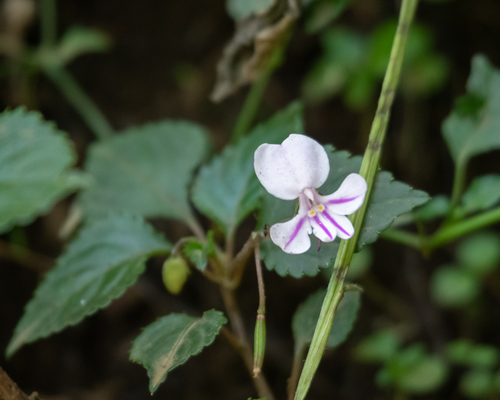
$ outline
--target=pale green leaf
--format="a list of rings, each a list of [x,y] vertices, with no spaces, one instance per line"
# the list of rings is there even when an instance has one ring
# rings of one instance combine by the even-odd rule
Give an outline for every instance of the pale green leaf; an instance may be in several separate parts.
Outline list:
[[[86,53],[99,52],[103,52],[109,49],[111,45],[111,40],[106,34],[98,30],[81,26],[72,26],[63,35],[56,51],[61,63],[67,63],[79,56]]]
[[[197,318],[182,314],[171,314],[160,319],[146,327],[133,343],[129,359],[144,366],[147,370],[150,380],[149,389],[151,393],[155,392],[161,383],[165,381],[168,372],[187,361],[189,357],[200,353],[202,349],[213,342],[220,329],[227,321],[222,312],[211,310],[205,312],[202,318]]]
[[[193,172],[204,156],[208,145],[206,130],[197,124],[180,121],[163,121],[129,129],[111,139],[97,143],[90,148],[86,166],[87,171],[94,177],[95,184],[81,195],[80,199],[85,215],[91,217],[100,217],[112,211],[124,211],[147,217],[170,217],[188,221],[193,217],[187,196],[188,185],[191,180]]]
[[[376,241],[380,232],[389,227],[396,217],[411,210],[415,206],[425,203],[429,198],[427,193],[413,189],[402,182],[394,181],[392,175],[388,172],[380,172],[377,176],[358,244],[358,251],[366,244]],[[261,246],[262,257],[268,269],[275,270],[280,276],[291,275],[298,278],[304,275],[312,276],[317,274],[319,268],[326,268],[333,265],[339,245],[338,239],[329,243],[322,243],[319,252],[317,239],[311,235],[311,248],[303,254],[293,255],[285,253],[269,239],[265,240]],[[325,146],[330,162],[331,169],[329,177],[325,183],[318,191],[324,195],[332,194],[350,173],[358,173],[362,158],[358,156],[350,157],[349,153],[344,151],[335,152],[331,146]],[[280,200],[264,192],[260,209],[257,227],[261,228],[266,224],[270,225],[291,219],[294,214],[295,202]]]
[[[305,302],[299,306],[294,315],[292,322],[292,327],[295,344],[295,351],[298,352],[311,343],[326,292],[326,290],[320,290],[307,298]],[[335,347],[344,342],[351,331],[355,322],[360,304],[360,292],[346,292],[343,297],[336,311],[335,318],[326,345],[329,349]]]
[[[250,212],[256,208],[259,200],[259,190],[260,184],[255,174],[253,164],[255,151],[261,143],[280,143],[292,133],[303,133],[302,116],[302,107],[300,103],[296,102],[276,114],[272,118],[253,129],[249,135],[241,140],[237,144],[226,147],[221,155],[214,157],[210,164],[202,168],[194,184],[192,198],[197,208],[206,215],[218,223],[230,235],[234,232],[238,225]]]
[[[474,179],[469,188],[462,197],[463,208],[466,213],[471,213],[488,209],[492,207],[500,202],[500,175],[486,175]]]
[[[228,14],[235,20],[240,20],[254,14],[262,14],[268,11],[275,1],[276,0],[226,0],[226,6]]]
[[[479,154],[500,148],[500,71],[493,67],[485,56],[477,55],[472,60],[472,69],[467,84],[467,94],[458,101],[453,111],[443,124],[443,134],[452,155],[456,163],[465,163],[472,157]]]
[[[43,121],[41,115],[36,112],[28,112],[21,108],[11,111],[6,111],[0,114],[0,232],[4,232],[17,224],[26,224],[32,221],[35,217],[48,211],[54,203],[73,191],[88,184],[88,179],[83,174],[69,168],[76,162],[76,156],[71,143],[63,133],[55,128],[55,124]]]
[[[440,267],[436,270],[432,276],[430,288],[432,297],[437,304],[446,307],[462,307],[467,305],[473,301],[480,294],[480,284],[477,277],[470,272],[452,265]]]
[[[167,241],[140,218],[124,215],[112,215],[84,227],[76,238],[68,247],[65,253],[58,259],[56,267],[49,272],[44,280],[36,290],[34,296],[27,305],[23,316],[17,326],[7,349],[7,355],[11,355],[23,345],[57,332],[70,325],[75,325],[85,317],[106,306],[114,299],[122,295],[125,290],[135,282],[137,278],[144,270],[146,261],[152,254],[169,252],[171,244]]]

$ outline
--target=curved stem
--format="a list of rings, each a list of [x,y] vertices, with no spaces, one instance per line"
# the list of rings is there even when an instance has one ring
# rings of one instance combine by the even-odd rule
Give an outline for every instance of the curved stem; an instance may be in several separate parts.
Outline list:
[[[360,174],[366,179],[368,187],[366,196],[368,200],[373,185],[375,176],[378,169],[382,146],[387,128],[390,115],[390,110],[394,99],[402,65],[409,29],[419,0],[403,0],[397,29],[392,48],[389,62],[384,80],[376,114],[371,129],[368,143],[360,170]],[[368,201],[365,201],[361,208],[351,217],[356,232],[350,240],[342,240],[334,265],[334,271],[330,281],[310,347],[299,382],[295,396],[295,400],[303,400],[306,396],[315,373],[322,357],[331,328],[336,310],[343,296],[344,279],[353,255],[366,211]]]
[[[44,71],[46,74],[59,89],[80,115],[87,125],[100,140],[109,139],[114,133],[112,127],[102,113],[69,72],[64,67],[56,67],[52,68],[45,68]]]

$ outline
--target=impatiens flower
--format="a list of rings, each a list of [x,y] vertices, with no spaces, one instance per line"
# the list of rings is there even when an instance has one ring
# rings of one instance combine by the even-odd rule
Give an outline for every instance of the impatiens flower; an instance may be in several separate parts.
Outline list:
[[[327,180],[330,169],[329,161],[326,151],[318,142],[306,136],[298,134],[291,134],[281,145],[263,144],[255,151],[254,160],[254,166],[256,174],[261,183],[268,192],[279,199],[288,200],[299,199],[298,213],[290,220],[284,223],[278,223],[272,226],[270,232],[272,241],[287,253],[294,254],[303,253],[309,249],[311,244],[309,236],[312,232],[321,242],[332,242],[337,236],[343,239],[350,239],[354,233],[353,225],[346,216],[356,211],[363,203],[367,187],[366,181],[359,175],[354,173],[347,176],[337,191],[332,194],[325,196],[320,195],[316,190]]]

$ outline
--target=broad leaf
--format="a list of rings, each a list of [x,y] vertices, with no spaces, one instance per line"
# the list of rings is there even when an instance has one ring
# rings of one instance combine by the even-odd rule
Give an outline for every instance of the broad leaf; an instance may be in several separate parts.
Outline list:
[[[124,211],[147,217],[170,217],[190,221],[192,215],[187,196],[187,190],[193,171],[203,158],[207,148],[207,132],[201,126],[188,122],[166,121],[129,129],[107,141],[100,142],[91,147],[86,165],[87,171],[91,173],[95,181],[94,185],[82,194],[81,203],[86,216],[97,217],[105,215],[111,211]]]
[[[485,56],[477,55],[472,60],[472,69],[467,84],[467,94],[458,100],[453,111],[443,124],[443,134],[452,155],[456,163],[465,163],[475,155],[500,148],[500,71],[493,67]]]
[[[84,175],[69,168],[76,162],[76,156],[71,143],[62,132],[57,130],[53,123],[43,121],[41,115],[36,112],[28,112],[21,108],[11,111],[6,111],[0,114],[0,233],[9,230],[13,225],[29,223],[37,216],[48,211],[54,203],[73,191],[88,183]]]
[[[67,251],[58,259],[56,267],[49,272],[26,307],[25,313],[17,326],[7,349],[7,355],[11,355],[23,345],[57,332],[70,325],[75,325],[85,317],[106,306],[114,299],[122,295],[126,288],[132,285],[144,270],[146,261],[152,254],[169,252],[171,245],[140,218],[122,215],[112,215],[83,228],[78,236],[68,247]]]
[[[302,106],[298,103],[293,103],[285,109],[278,113],[271,119],[253,129],[251,133],[236,145],[226,147],[222,154],[214,158],[210,164],[202,168],[195,182],[193,189],[193,201],[198,209],[210,218],[216,221],[229,235],[233,234],[239,223],[258,205],[260,184],[255,174],[253,164],[254,152],[261,143],[280,143],[292,133],[302,133],[303,129],[302,120]]]
[[[295,343],[295,351],[299,352],[311,343],[316,325],[320,314],[321,308],[326,292],[325,290],[321,290],[311,295],[310,295],[304,303],[300,305],[294,315],[292,323],[292,327]],[[326,346],[330,348],[336,347],[345,340],[352,329],[355,321],[360,304],[360,292],[346,292],[337,309],[332,328],[329,335]]]
[[[130,355],[130,359],[144,366],[147,370],[150,380],[149,389],[151,393],[155,392],[161,383],[165,381],[168,372],[187,361],[189,357],[200,353],[202,349],[213,342],[220,329],[227,321],[222,312],[211,310],[205,312],[202,318],[197,318],[182,314],[173,314],[166,316],[147,326],[134,342]]]
[[[466,213],[471,213],[488,209],[492,207],[500,202],[500,175],[484,175],[486,176],[479,177],[474,180],[462,198],[463,208]]]
[[[358,244],[358,251],[366,244],[376,241],[380,232],[389,227],[396,217],[411,210],[411,209],[428,201],[429,197],[425,192],[414,190],[403,182],[394,181],[392,175],[388,172],[380,172],[377,176]],[[304,275],[312,276],[317,274],[319,267],[326,268],[333,265],[337,252],[339,243],[338,239],[330,243],[322,243],[318,252],[318,240],[311,235],[312,246],[305,254],[291,255],[284,252],[269,239],[265,240],[261,246],[261,253],[267,268],[274,270],[281,276],[289,275],[298,278]],[[324,146],[329,156],[331,169],[329,177],[325,183],[319,190],[324,196],[336,191],[347,175],[359,172],[362,157],[358,156],[350,157],[349,153],[344,151],[335,152],[331,146]],[[295,202],[280,200],[264,192],[257,227],[261,228],[266,224],[273,224],[291,219],[294,213]]]

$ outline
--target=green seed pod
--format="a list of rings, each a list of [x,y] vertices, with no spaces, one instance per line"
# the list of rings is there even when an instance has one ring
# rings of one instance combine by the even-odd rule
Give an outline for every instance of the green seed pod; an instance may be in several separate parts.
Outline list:
[[[263,364],[265,351],[266,334],[265,315],[263,314],[258,314],[257,317],[254,336],[254,355],[253,376],[257,377],[261,370]]]
[[[162,276],[164,284],[168,291],[173,294],[178,294],[182,289],[190,273],[190,269],[182,257],[170,257],[164,262],[162,272]]]

